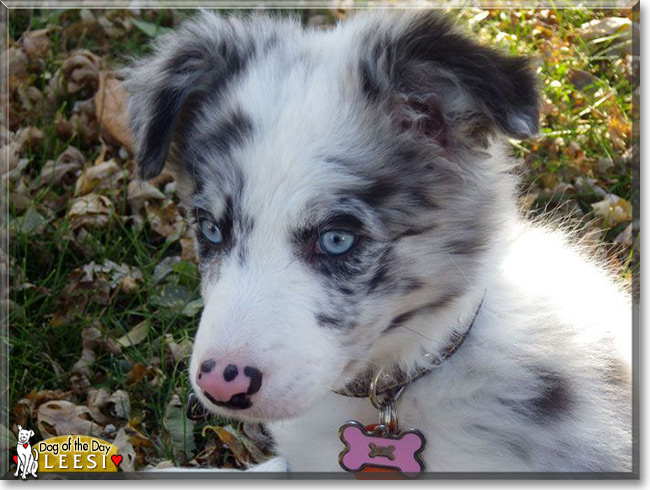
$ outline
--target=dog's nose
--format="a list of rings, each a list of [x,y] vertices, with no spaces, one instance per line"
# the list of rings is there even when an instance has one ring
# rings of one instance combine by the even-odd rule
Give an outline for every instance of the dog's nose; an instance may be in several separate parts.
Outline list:
[[[209,401],[218,406],[234,409],[244,409],[249,408],[253,405],[250,397],[260,390],[262,381],[262,372],[258,368],[246,365],[242,366],[242,362],[232,361],[218,361],[214,359],[207,359],[200,363],[199,370],[196,376],[196,381],[198,386]]]

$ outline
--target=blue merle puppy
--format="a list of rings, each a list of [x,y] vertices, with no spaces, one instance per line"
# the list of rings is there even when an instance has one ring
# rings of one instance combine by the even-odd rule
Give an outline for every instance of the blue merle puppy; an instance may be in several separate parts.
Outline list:
[[[632,471],[630,300],[601,267],[575,247],[562,232],[524,221],[516,208],[517,182],[505,138],[525,138],[536,133],[538,120],[536,77],[524,58],[510,57],[468,39],[445,18],[432,11],[358,13],[330,30],[306,28],[293,19],[201,13],[155,43],[154,54],[133,64],[125,82],[141,180],[158,176],[166,165],[174,172],[196,236],[205,306],[195,340],[189,374],[197,397],[207,410],[225,416],[265,423],[274,437],[278,457],[262,468],[302,471],[339,471],[339,427],[351,418],[366,424],[377,422],[377,411],[366,397],[402,395],[396,403],[401,428],[416,428],[429,440],[421,456],[427,472],[500,471]]]

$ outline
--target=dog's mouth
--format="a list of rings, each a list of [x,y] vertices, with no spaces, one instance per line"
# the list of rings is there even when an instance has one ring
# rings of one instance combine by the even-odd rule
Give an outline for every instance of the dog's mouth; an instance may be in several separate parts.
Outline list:
[[[252,402],[246,393],[239,393],[234,395],[227,401],[219,401],[205,391],[202,391],[203,396],[205,396],[210,402],[219,407],[221,407],[236,410],[240,410],[247,409],[252,407]]]
[[[212,417],[210,413],[205,408],[201,403],[194,393],[190,393],[186,405],[186,416],[189,420],[196,421],[203,421],[207,420]]]
[[[200,400],[194,393],[190,393],[186,406],[186,414],[187,418],[193,421],[206,421],[215,417],[215,414],[210,411]],[[244,410],[252,407],[252,403],[245,393],[235,394],[226,402],[216,400],[208,393],[203,390],[202,394],[209,402],[218,407],[233,410]]]

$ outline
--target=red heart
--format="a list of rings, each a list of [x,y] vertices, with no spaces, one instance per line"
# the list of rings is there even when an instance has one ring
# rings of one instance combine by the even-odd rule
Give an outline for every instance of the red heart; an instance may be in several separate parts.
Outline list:
[[[114,455],[110,457],[117,468],[122,461],[123,457],[120,455]]]
[[[27,448],[29,444],[27,443],[26,443],[22,445],[24,446],[22,447]]]
[[[16,464],[18,463],[18,458],[16,454],[15,456],[14,454],[13,459]]]

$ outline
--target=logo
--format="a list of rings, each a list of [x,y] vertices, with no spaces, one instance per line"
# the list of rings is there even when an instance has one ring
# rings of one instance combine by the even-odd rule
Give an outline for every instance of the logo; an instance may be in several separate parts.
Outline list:
[[[72,435],[50,438],[37,443],[32,447],[29,441],[34,435],[33,430],[25,430],[18,426],[18,433],[17,454],[12,457],[17,466],[14,476],[21,476],[24,480],[30,475],[37,478],[37,471],[44,472],[117,472],[123,457],[119,455],[116,446],[104,440],[89,436]]]
[[[35,447],[40,456],[40,472],[117,472],[123,457],[117,454],[118,450],[114,445],[104,440],[89,436],[72,435],[68,436],[65,435],[47,439],[36,444]]]
[[[18,434],[17,453],[13,458],[17,466],[14,476],[17,477],[21,473],[21,477],[24,481],[30,473],[33,477],[37,478],[38,462],[38,452],[33,450],[29,441],[34,436],[34,432],[31,430],[25,430],[18,424]]]

